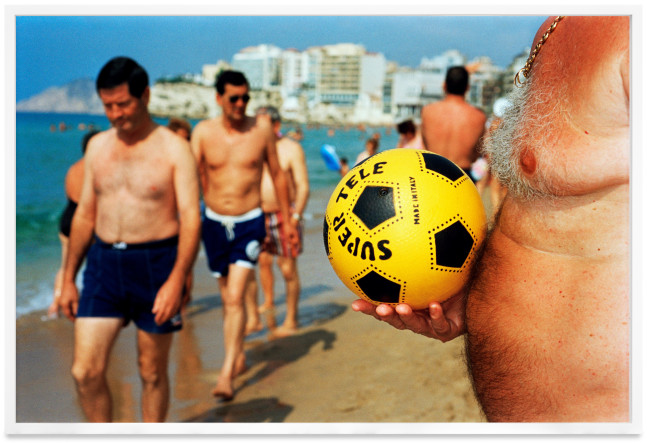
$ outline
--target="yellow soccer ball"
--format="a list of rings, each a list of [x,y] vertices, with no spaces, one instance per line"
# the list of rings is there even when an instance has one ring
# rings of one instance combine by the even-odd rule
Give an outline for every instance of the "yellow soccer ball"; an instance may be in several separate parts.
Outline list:
[[[336,187],[327,205],[324,222],[323,239],[328,258],[339,279],[356,295],[374,304],[386,303],[394,306],[399,303],[407,303],[415,309],[425,309],[431,301],[443,301],[457,292],[466,282],[478,251],[486,235],[487,225],[486,214],[478,190],[463,170],[444,157],[430,152],[410,149],[392,149],[373,155],[349,171]]]

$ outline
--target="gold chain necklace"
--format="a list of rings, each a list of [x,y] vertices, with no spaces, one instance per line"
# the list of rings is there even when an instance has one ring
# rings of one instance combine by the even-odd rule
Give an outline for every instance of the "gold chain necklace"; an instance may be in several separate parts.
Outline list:
[[[521,81],[520,73],[526,79],[527,79],[535,59],[539,52],[542,46],[546,41],[551,33],[553,32],[557,25],[565,16],[557,16],[551,25],[541,38],[534,48],[527,60],[523,68],[520,69],[515,76],[514,81],[515,86],[520,87],[524,85],[526,81]]]

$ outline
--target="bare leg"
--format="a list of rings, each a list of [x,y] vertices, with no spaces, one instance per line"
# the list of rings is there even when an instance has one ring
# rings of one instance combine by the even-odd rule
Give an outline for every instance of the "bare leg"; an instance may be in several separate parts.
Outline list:
[[[261,252],[258,263],[259,267],[259,277],[264,296],[264,304],[260,307],[259,312],[264,312],[274,308],[274,278],[272,266],[273,266],[273,256],[266,252]]]
[[[294,334],[298,328],[298,305],[300,290],[300,282],[298,274],[296,259],[294,258],[278,257],[278,263],[279,267],[285,280],[286,288],[286,317],[281,327],[275,331],[275,335],[282,336]]]
[[[61,245],[61,266],[57,272],[55,277],[54,288],[54,296],[52,302],[49,307],[46,315],[50,318],[57,318],[59,310],[58,304],[58,300],[61,294],[62,286],[63,268],[67,258],[67,253],[69,245],[69,239],[61,234],[59,232],[59,237]]]
[[[260,331],[263,327],[260,319],[257,296],[258,298],[258,285],[255,276],[255,272],[251,271],[250,275],[245,293],[245,304],[247,319],[245,330],[245,335]]]
[[[244,368],[244,357],[243,346],[246,317],[244,302],[245,291],[251,270],[247,268],[235,265],[230,265],[229,275],[219,279],[221,294],[223,300],[224,324],[224,338],[225,356],[222,369],[216,386],[213,391],[213,395],[230,401],[234,396],[233,384],[233,378],[239,373],[241,364]]]
[[[173,337],[173,333],[155,334],[137,330],[138,348],[138,360],[140,376],[142,381],[142,417],[144,422],[163,422],[167,415],[169,403],[169,388],[168,365],[169,353]]]
[[[72,374],[75,381],[80,403],[86,417],[91,422],[112,422],[112,400],[106,377],[106,371],[110,352],[123,323],[123,319],[115,318],[76,318],[74,326],[74,335],[75,339],[74,358],[72,369]]]

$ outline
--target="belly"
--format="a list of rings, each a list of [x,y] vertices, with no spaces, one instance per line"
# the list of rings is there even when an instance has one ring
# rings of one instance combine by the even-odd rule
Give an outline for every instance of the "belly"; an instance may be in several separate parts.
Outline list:
[[[629,399],[629,255],[607,255],[599,258],[549,253],[522,246],[505,235],[497,227],[489,240],[468,299],[466,349],[475,390],[484,412],[490,421],[628,421]]]

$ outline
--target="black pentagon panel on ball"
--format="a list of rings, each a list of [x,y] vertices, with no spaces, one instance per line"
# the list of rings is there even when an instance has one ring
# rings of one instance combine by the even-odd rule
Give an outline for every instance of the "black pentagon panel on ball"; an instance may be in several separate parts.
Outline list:
[[[382,223],[396,216],[394,204],[394,191],[392,187],[382,186],[366,186],[362,191],[353,209],[353,213],[361,220],[368,229],[373,229]]]
[[[436,264],[440,266],[456,268],[462,267],[469,255],[474,244],[474,240],[466,228],[460,221],[457,221],[435,234],[436,252]]]
[[[399,299],[401,286],[397,283],[386,278],[374,271],[372,271],[355,281],[364,294],[370,299],[376,302],[383,303],[398,303]]]
[[[423,153],[422,152],[426,169],[433,171],[447,178],[452,181],[455,181],[461,178],[464,174],[463,170],[452,162],[444,157],[443,156],[431,153]]]
[[[329,243],[328,238],[329,228],[327,220],[324,218],[323,234],[323,238],[325,250],[328,257],[330,257],[329,247]]]

